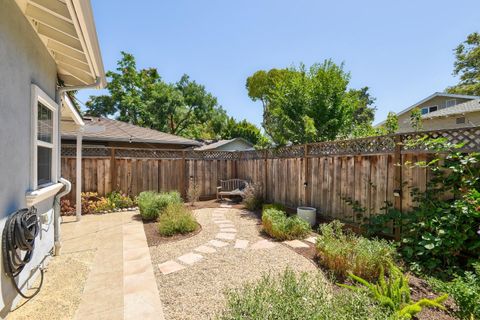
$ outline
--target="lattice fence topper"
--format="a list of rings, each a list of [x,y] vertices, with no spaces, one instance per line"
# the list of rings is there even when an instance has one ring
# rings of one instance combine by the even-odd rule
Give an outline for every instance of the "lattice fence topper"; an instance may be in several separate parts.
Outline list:
[[[110,148],[99,146],[101,147],[83,147],[82,150],[82,157],[107,157],[111,155],[111,151]],[[66,157],[76,157],[76,147],[74,146],[61,146],[61,156]]]
[[[223,151],[200,151],[190,150],[186,152],[186,159],[203,160],[235,160],[239,158],[239,152]]]
[[[267,150],[267,154],[268,158],[293,158],[304,157],[305,153],[305,145],[295,145],[291,146],[281,147],[273,149],[269,149]]]
[[[258,159],[264,159],[267,152],[266,150],[250,150],[248,151],[242,151],[241,150],[239,159],[241,160]]]
[[[183,152],[175,150],[151,149],[143,149],[139,148],[133,149],[125,149],[121,148],[115,150],[115,158],[142,158],[165,159],[181,159],[183,156]]]
[[[394,136],[379,136],[377,137],[372,137],[348,140],[344,140],[327,142],[323,142],[311,144],[308,145],[308,155],[311,156],[338,155],[344,155],[348,154],[352,155],[359,154],[371,154],[393,152],[395,148]]]
[[[424,144],[412,144],[415,140],[427,136],[432,139],[445,138],[451,143],[456,144],[465,144],[461,149],[463,151],[480,151],[480,127],[473,127],[471,128],[447,129],[443,130],[431,131],[417,132],[401,134],[400,135],[403,145],[403,150],[408,151],[429,151],[427,146]]]

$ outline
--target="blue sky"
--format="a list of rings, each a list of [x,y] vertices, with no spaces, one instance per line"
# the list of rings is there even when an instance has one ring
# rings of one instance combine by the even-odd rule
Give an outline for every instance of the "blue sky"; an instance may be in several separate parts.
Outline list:
[[[480,0],[367,1],[271,0],[167,0],[114,1],[92,0],[99,39],[106,71],[114,68],[122,50],[134,54],[138,67],[156,67],[164,80],[175,83],[185,72],[213,93],[228,113],[238,119],[246,119],[256,124],[261,123],[261,104],[250,100],[245,89],[245,79],[259,69],[281,68],[302,62],[308,65],[331,58],[338,63],[344,62],[346,70],[351,72],[350,88],[369,86],[373,95],[377,98],[377,122],[383,120],[389,111],[399,111],[436,91],[441,91],[457,81],[452,75],[454,58],[453,49],[473,31],[480,31]],[[99,94],[99,91],[85,90],[77,95],[84,103],[90,94]]]

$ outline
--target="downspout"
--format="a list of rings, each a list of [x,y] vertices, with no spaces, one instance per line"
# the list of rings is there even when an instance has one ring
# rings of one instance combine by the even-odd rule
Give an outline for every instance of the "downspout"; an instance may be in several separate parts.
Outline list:
[[[59,193],[55,196],[54,207],[54,254],[59,256],[61,247],[60,236],[60,199],[71,191],[71,182],[61,177],[57,180],[65,186],[65,190]],[[66,92],[71,91],[99,87],[101,84],[101,78],[97,76],[95,83],[87,85],[81,86],[75,86],[61,87],[57,88],[57,95],[60,100]],[[60,163],[60,152],[58,155],[58,163]],[[58,140],[61,146],[61,136]],[[61,176],[60,168],[59,170],[59,176]],[[60,137],[60,131],[59,134]]]
[[[60,199],[71,191],[71,184],[68,180],[61,177],[60,176],[59,181],[59,182],[63,184],[65,186],[65,190],[61,192],[57,193],[57,195],[55,195],[54,206],[54,255],[59,255],[60,253],[61,246],[60,237]]]

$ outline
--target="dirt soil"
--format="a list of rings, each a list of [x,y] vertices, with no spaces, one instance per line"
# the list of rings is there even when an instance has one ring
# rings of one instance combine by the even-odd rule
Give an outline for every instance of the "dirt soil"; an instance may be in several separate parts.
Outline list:
[[[201,232],[202,228],[200,224],[197,223],[198,227],[195,231],[185,234],[178,234],[168,237],[160,235],[158,231],[158,222],[148,222],[144,221],[143,226],[149,248],[150,247],[170,242],[178,241],[192,237]]]

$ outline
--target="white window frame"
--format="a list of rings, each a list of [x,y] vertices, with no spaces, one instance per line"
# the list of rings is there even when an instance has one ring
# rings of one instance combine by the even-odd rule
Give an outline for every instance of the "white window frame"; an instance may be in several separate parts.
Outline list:
[[[36,190],[50,186],[58,182],[58,174],[57,170],[58,166],[58,126],[59,108],[58,104],[36,85],[32,84],[31,93],[32,110],[31,125],[32,152],[31,171],[31,190]],[[44,141],[38,140],[38,129],[37,125],[38,121],[38,104],[39,102],[52,111],[53,131],[52,142],[50,143]],[[49,183],[38,185],[38,174],[37,170],[38,162],[38,146],[43,147],[51,148],[52,152],[51,175]]]

